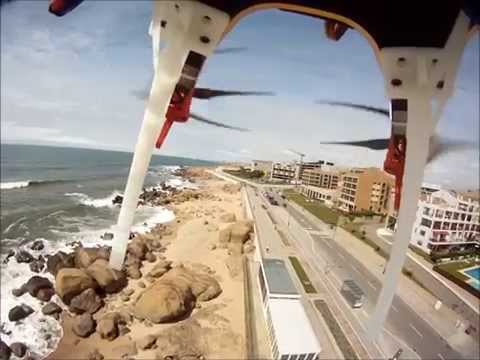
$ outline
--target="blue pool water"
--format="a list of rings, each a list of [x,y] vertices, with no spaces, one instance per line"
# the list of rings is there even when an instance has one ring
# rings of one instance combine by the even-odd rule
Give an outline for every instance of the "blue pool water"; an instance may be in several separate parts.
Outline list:
[[[473,278],[474,278],[478,281],[480,281],[480,267],[477,267],[472,269],[466,270],[463,272],[465,273]]]

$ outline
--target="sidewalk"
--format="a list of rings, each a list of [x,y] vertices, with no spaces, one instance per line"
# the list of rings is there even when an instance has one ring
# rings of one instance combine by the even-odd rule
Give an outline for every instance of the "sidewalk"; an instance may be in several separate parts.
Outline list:
[[[438,299],[434,297],[428,292],[417,284],[412,280],[402,274],[397,291],[397,294],[427,322],[459,352],[469,357],[478,355],[478,342],[475,342],[473,338],[465,334],[462,328],[457,328],[456,325],[459,318],[454,312],[445,306],[442,306],[439,310],[435,310],[434,306]],[[342,228],[337,228],[334,240],[359,261],[367,267],[374,276],[383,282],[383,276],[382,272],[385,265],[385,259],[381,256],[369,246]],[[308,218],[322,228],[328,229],[326,225],[313,215],[305,211]]]

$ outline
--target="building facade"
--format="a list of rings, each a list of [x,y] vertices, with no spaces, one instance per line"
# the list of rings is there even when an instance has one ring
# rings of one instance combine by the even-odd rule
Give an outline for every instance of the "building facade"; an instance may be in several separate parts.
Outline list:
[[[378,168],[370,167],[372,168],[354,168],[342,174],[341,179],[338,186],[339,190],[337,205],[338,209],[347,213],[364,212],[371,212],[384,215],[388,213],[389,205],[390,192],[394,185],[394,177]]]
[[[442,189],[429,193],[423,192],[419,201],[417,210],[416,219],[412,233],[411,244],[419,248],[428,253],[437,252],[463,251],[480,244],[480,230],[479,215],[480,209],[478,201],[463,197],[455,192]]]
[[[334,189],[328,189],[314,186],[302,185],[300,191],[303,195],[311,199],[318,200],[320,201],[329,207],[333,207],[337,200],[338,196],[338,190]]]
[[[280,181],[291,182],[291,181],[296,179],[297,170],[297,166],[293,163],[273,163],[272,165],[270,177],[272,181]]]
[[[252,160],[251,164],[250,165],[250,170],[253,171],[257,170],[258,171],[262,171],[267,175],[265,176],[270,176],[272,169],[273,162],[271,161],[257,160]]]
[[[339,169],[330,166],[317,169],[310,169],[304,170],[301,179],[303,185],[310,186],[318,187],[326,189],[337,189],[341,174]]]
[[[298,175],[301,180],[305,171],[313,170],[317,170],[330,166],[334,166],[334,163],[323,160],[317,160],[319,161],[311,162],[304,162],[300,164],[299,163],[298,174]]]

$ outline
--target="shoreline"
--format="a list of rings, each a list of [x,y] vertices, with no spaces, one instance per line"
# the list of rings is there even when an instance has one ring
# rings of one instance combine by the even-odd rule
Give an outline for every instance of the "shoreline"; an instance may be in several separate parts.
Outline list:
[[[91,359],[133,357],[140,359],[151,359],[166,346],[171,351],[185,351],[189,349],[198,355],[210,358],[245,358],[245,337],[243,283],[243,270],[233,276],[228,263],[234,257],[240,259],[243,255],[218,242],[221,231],[236,224],[231,218],[244,219],[240,189],[224,191],[225,181],[215,178],[203,169],[190,168],[188,176],[201,186],[196,190],[185,189],[161,199],[169,199],[163,207],[174,212],[175,219],[167,223],[156,225],[149,232],[137,235],[130,243],[139,239],[146,244],[159,243],[159,251],[152,251],[149,260],[144,259],[139,267],[142,274],[140,278],[132,278],[127,268],[127,286],[118,292],[104,295],[102,299],[104,305],[92,315],[97,329],[89,336],[81,337],[72,330],[81,315],[73,315],[55,294],[52,299],[64,308],[60,318],[63,334],[54,351],[47,355],[45,359]],[[159,283],[182,272],[220,286],[220,293],[207,301],[199,301],[203,294],[197,295],[192,309],[178,319],[160,323],[138,318],[138,308],[149,292],[155,290]],[[128,318],[124,323],[119,322],[116,336],[106,336],[101,327],[105,325],[104,318],[113,313],[119,313]],[[165,274],[157,277],[150,276],[161,262],[172,262]],[[153,344],[145,344],[146,339],[154,336]],[[178,334],[190,339],[188,345]],[[55,288],[58,294],[58,273]]]

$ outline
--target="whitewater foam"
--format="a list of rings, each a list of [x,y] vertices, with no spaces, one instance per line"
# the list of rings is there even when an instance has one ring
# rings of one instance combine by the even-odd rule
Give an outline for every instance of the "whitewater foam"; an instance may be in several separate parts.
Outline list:
[[[15,182],[1,182],[0,184],[0,188],[1,190],[5,190],[21,188],[28,187],[30,182],[31,181],[19,181]]]
[[[105,207],[113,207],[113,200],[117,195],[121,195],[121,193],[116,191],[110,195],[106,197],[102,198],[93,198],[85,194],[81,193],[65,193],[64,195],[69,197],[73,197],[77,199],[78,202],[82,204],[87,206],[91,206],[96,208]]]

